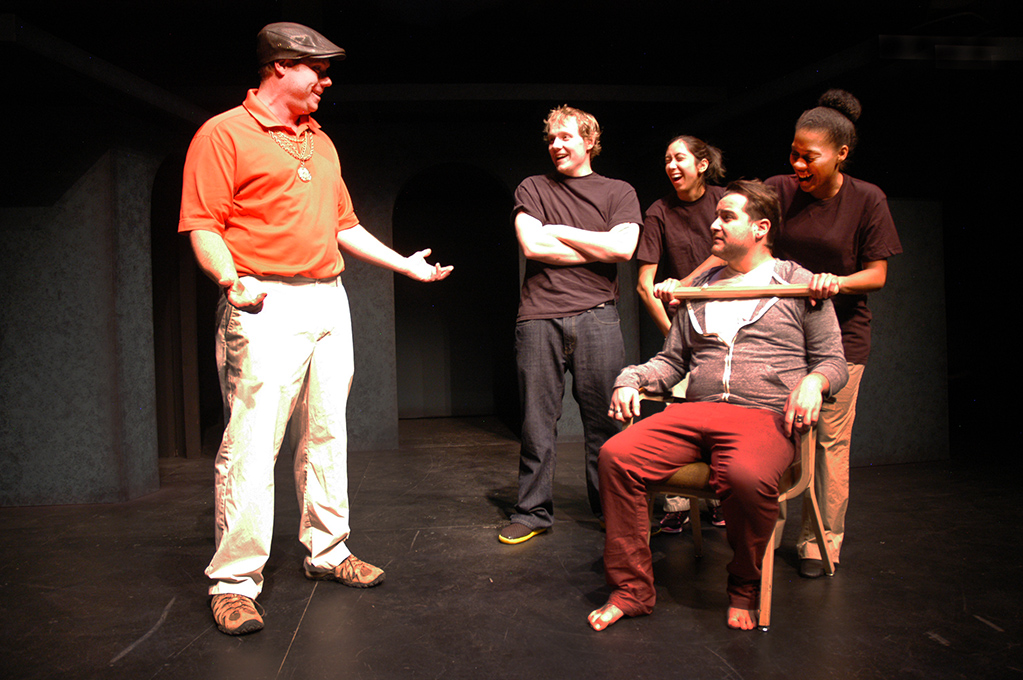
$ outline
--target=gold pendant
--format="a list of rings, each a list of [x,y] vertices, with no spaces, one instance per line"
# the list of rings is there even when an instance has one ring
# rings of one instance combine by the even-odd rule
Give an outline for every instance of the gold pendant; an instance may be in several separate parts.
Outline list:
[[[300,179],[306,182],[311,181],[312,177],[310,172],[303,163],[298,169],[297,173]]]

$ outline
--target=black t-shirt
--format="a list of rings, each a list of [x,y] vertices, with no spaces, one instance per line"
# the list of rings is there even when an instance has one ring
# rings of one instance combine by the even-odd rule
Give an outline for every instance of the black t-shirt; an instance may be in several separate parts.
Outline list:
[[[641,223],[641,213],[635,192],[629,184],[594,173],[583,177],[570,177],[556,173],[533,176],[524,180],[516,190],[513,217],[522,211],[544,224],[559,224],[587,230],[605,232],[622,223]],[[618,298],[617,264],[607,263],[562,266],[527,260],[517,320],[556,318],[575,315]]]
[[[692,202],[682,201],[674,192],[652,204],[645,213],[643,228],[636,253],[636,259],[642,263],[658,263],[657,281],[667,278],[682,279],[709,257],[712,244],[710,226],[716,218],[716,205],[724,193],[724,187],[708,184],[702,197]]]
[[[779,175],[765,181],[779,192],[782,210],[782,225],[776,235],[773,250],[776,258],[794,260],[812,272],[847,276],[863,269],[863,263],[885,259],[902,252],[902,247],[890,213],[885,194],[876,185],[844,175],[842,187],[834,197],[822,201],[799,189],[795,175]],[[832,298],[842,332],[843,344],[847,361],[857,364],[865,364],[869,355],[871,314],[867,306],[867,295],[841,295]]]

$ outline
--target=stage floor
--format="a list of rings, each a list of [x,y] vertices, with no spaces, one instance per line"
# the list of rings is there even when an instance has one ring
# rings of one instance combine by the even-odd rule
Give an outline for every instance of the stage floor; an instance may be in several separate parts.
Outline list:
[[[495,418],[402,421],[400,450],[351,453],[349,468],[353,523],[350,546],[357,556],[387,569],[386,583],[367,591],[304,579],[290,458],[278,462],[275,540],[264,577],[265,630],[242,638],[222,635],[212,622],[203,572],[213,552],[213,460],[162,459],[160,492],[122,504],[0,509],[0,660],[5,678],[259,679],[380,678],[592,679],[871,678],[1023,678],[1020,618],[1023,560],[1011,532],[1023,525],[1023,505],[1017,501],[1018,479],[982,472],[962,473],[946,462],[854,469],[847,541],[836,577],[810,581],[797,577],[792,520],[777,558],[771,631],[736,632],[726,628],[725,566],[731,556],[723,530],[705,524],[705,555],[694,559],[691,533],[653,538],[658,603],[652,616],[625,619],[600,634],[589,629],[585,616],[607,598],[601,563],[603,536],[585,501],[581,443],[561,445],[555,489],[554,529],[520,546],[504,546],[495,537],[515,500],[518,444]]]

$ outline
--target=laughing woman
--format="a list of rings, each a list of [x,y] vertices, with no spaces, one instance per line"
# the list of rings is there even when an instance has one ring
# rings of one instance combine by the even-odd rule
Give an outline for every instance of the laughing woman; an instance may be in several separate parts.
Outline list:
[[[870,312],[867,306],[867,294],[881,289],[886,283],[888,258],[903,251],[884,194],[878,187],[842,172],[857,142],[855,123],[862,109],[856,97],[842,90],[829,90],[818,100],[818,106],[803,113],[797,121],[789,158],[794,174],[774,177],[766,182],[778,191],[782,206],[782,225],[774,244],[775,257],[796,261],[815,274],[811,283],[812,295],[818,299],[834,298],[850,378],[833,403],[824,403],[818,424],[815,483],[832,558],[837,565],[845,531],[845,516],[848,504],[848,474],[851,437],[859,385],[870,348]],[[812,579],[823,574],[820,548],[816,543],[806,512],[798,545],[801,575]]]
[[[674,191],[651,205],[646,211],[641,238],[635,255],[640,264],[637,290],[646,308],[663,335],[667,336],[671,321],[662,303],[652,292],[658,273],[662,278],[685,279],[709,256],[712,242],[709,227],[716,217],[716,206],[724,191],[722,187],[715,185],[724,179],[725,171],[720,150],[692,136],[678,136],[669,143],[665,156],[665,171]],[[658,272],[661,261],[666,265],[665,270]]]

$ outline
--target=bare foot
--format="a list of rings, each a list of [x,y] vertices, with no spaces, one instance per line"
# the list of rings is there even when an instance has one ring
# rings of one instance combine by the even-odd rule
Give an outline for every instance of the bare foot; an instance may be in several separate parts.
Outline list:
[[[608,627],[624,616],[624,613],[615,605],[609,603],[590,613],[588,617],[588,621],[592,628],[597,631],[601,631]]]
[[[728,615],[727,624],[729,628],[743,630],[751,630],[756,626],[750,610],[736,608],[731,606],[728,610]]]

